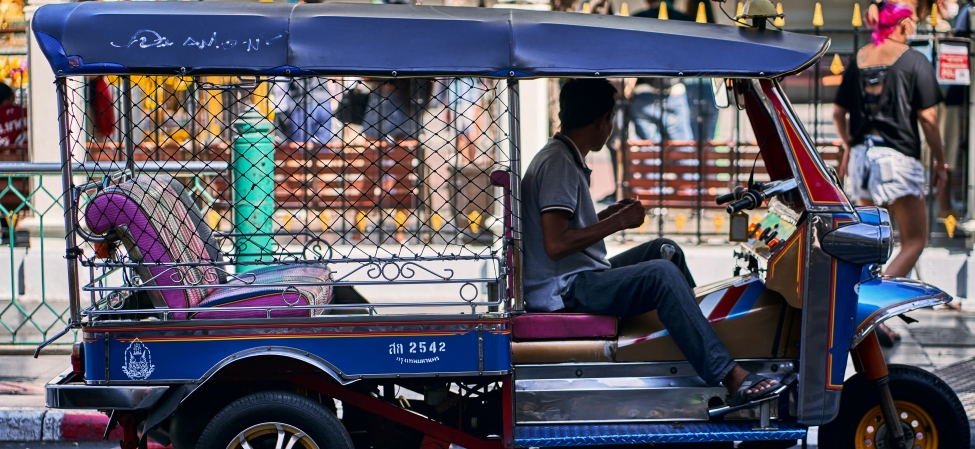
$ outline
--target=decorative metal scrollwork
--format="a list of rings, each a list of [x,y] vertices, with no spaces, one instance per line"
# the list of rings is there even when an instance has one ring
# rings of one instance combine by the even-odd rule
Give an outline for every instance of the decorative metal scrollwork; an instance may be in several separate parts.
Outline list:
[[[297,288],[293,286],[287,286],[282,292],[282,301],[289,307],[293,307],[299,304],[300,300],[297,298],[304,297],[301,291]],[[294,292],[297,296],[293,302],[288,300],[288,292]]]
[[[223,273],[228,279],[228,281],[236,281],[248,285],[253,284],[258,277],[252,273],[244,273],[240,275],[235,274],[217,266],[194,267],[169,267],[163,272],[153,277],[150,281],[154,280],[163,274],[169,272],[171,282],[192,286],[200,286],[205,280],[207,284],[215,284],[220,283],[219,273]]]
[[[333,256],[333,248],[328,242],[317,236],[308,239],[304,244],[302,250],[302,254],[306,260],[330,260]],[[309,257],[309,251],[313,257]]]
[[[440,280],[447,281],[451,280],[454,275],[454,270],[447,268],[443,269],[444,274],[440,274],[415,262],[409,261],[374,261],[364,263],[335,280],[335,282],[340,282],[345,280],[355,273],[365,268],[367,277],[374,280],[381,278],[389,282],[394,282],[401,279],[413,279],[417,273],[417,269],[435,277]]]
[[[459,295],[463,301],[470,303],[477,299],[479,294],[479,290],[475,284],[469,282],[461,285],[459,289]],[[472,295],[468,297],[465,294],[465,289],[469,291],[469,290],[473,290]]]

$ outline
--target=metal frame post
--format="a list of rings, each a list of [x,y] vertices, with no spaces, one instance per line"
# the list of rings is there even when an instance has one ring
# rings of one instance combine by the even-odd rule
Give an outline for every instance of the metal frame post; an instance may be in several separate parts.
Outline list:
[[[511,182],[511,211],[512,243],[509,248],[512,253],[512,266],[509,275],[513,277],[514,297],[512,310],[516,312],[524,311],[524,305],[522,275],[522,223],[520,214],[521,206],[521,153],[519,105],[520,100],[519,81],[515,78],[507,78],[507,86],[509,125],[509,147],[510,169],[512,177]]]
[[[70,122],[67,118],[68,91],[67,89],[67,77],[58,77],[55,82],[58,93],[58,116],[60,135],[61,170],[63,191],[66,252],[70,318],[69,325],[72,329],[80,327],[81,319],[80,288],[79,276],[77,263],[80,251],[77,245],[76,222],[74,214],[77,208],[73,183],[72,166]]]
[[[121,77],[121,87],[120,94],[122,102],[122,110],[120,116],[120,130],[124,144],[124,148],[126,161],[126,168],[132,176],[135,176],[134,143],[132,133],[132,120],[131,116],[132,110],[131,79],[128,75]]]
[[[696,109],[697,107],[697,119],[695,124],[697,132],[696,147],[698,160],[697,173],[698,177],[696,185],[696,210],[697,214],[696,221],[696,241],[698,245],[702,245],[702,232],[701,228],[703,211],[703,206],[702,197],[706,187],[704,181],[704,167],[706,163],[704,156],[704,138],[703,133],[704,129],[702,116],[704,109],[703,105],[704,101],[704,90],[702,78],[696,78],[697,88]]]
[[[966,176],[966,206],[967,204],[966,217],[971,221],[975,215],[975,175],[975,157],[973,157],[971,150],[975,141],[975,126],[972,126],[972,119],[975,118],[975,102],[973,102],[972,88],[975,88],[975,74],[971,74],[975,67],[975,48],[971,39],[969,45],[970,84],[968,85],[966,100],[968,108],[968,116],[966,117],[967,131],[967,140],[968,146],[966,154],[967,171]],[[970,19],[975,15],[975,11],[970,11]]]
[[[821,81],[820,64],[818,59],[814,64],[814,77],[813,112],[813,139],[814,145],[819,145],[820,133],[820,119],[819,115],[820,107]],[[821,27],[815,25],[815,36],[821,36]]]

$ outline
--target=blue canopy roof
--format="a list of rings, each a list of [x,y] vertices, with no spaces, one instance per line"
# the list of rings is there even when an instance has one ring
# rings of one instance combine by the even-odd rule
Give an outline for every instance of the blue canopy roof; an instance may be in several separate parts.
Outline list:
[[[429,76],[566,77],[589,76],[708,76],[773,77],[803,70],[820,57],[829,45],[828,38],[743,27],[603,15],[476,8],[329,3],[305,4],[192,2],[135,2],[113,3],[87,2],[41,6],[31,23],[38,42],[56,74],[169,74],[298,75]]]

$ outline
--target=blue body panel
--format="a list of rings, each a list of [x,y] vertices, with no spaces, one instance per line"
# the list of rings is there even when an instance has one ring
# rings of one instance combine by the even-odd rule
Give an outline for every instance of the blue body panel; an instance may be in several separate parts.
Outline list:
[[[856,324],[856,335],[869,331],[876,324],[891,316],[919,308],[950,302],[952,298],[945,292],[935,287],[925,283],[905,278],[873,278],[858,284],[858,303],[855,320]]]
[[[688,422],[684,423],[583,425],[553,425],[519,426],[515,428],[515,447],[554,447],[665,443],[719,442],[736,441],[767,441],[796,440],[806,437],[806,428],[785,422],[777,422],[778,430],[754,431],[755,422],[725,423],[704,423]]]
[[[802,70],[820,57],[828,45],[829,38],[784,32],[689,22],[647,20],[642,18],[509,9],[328,3],[312,4],[188,2],[134,2],[112,3],[86,2],[42,6],[32,19],[32,30],[54,72],[60,75],[102,74],[179,74],[278,75],[284,74],[365,75],[380,77],[431,76],[561,77],[643,75],[710,77],[753,77],[770,78]],[[575,51],[594,42],[614,42],[598,51]]]
[[[837,389],[841,388],[846,376],[846,369],[851,340],[855,329],[854,316],[858,307],[858,299],[855,288],[860,279],[861,268],[839,260],[834,259],[834,278],[832,312],[833,323],[829,342],[828,389]]]
[[[338,375],[350,380],[363,376],[386,376],[428,374],[446,375],[466,373],[509,371],[511,367],[510,354],[510,334],[506,331],[482,331],[480,337],[476,329],[424,333],[420,331],[390,336],[388,332],[378,333],[360,332],[350,336],[341,336],[319,333],[279,335],[229,335],[212,338],[184,335],[153,336],[149,333],[131,333],[109,334],[109,379],[105,379],[104,334],[97,338],[86,338],[86,379],[90,381],[117,381],[183,382],[200,380],[215,367],[235,356],[273,350],[297,354],[322,361]],[[483,340],[484,367],[479,364],[479,339]],[[145,361],[141,370],[133,371],[133,364]],[[134,355],[132,347],[140,347]]]

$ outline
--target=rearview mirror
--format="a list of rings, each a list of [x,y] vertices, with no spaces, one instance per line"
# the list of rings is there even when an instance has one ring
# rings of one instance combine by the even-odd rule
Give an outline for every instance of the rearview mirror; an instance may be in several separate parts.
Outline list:
[[[722,78],[712,78],[711,81],[712,87],[712,91],[716,107],[723,109],[728,107],[730,104],[728,96],[727,86],[726,80]]]

